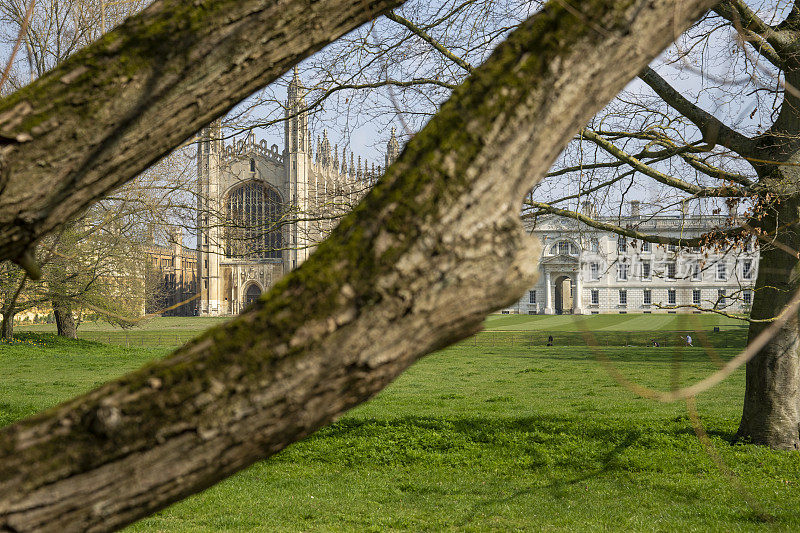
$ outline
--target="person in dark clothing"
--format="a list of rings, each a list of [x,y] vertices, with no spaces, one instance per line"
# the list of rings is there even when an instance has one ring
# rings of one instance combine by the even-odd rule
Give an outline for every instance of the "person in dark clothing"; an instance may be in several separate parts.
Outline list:
[[[553,346],[553,338],[551,334],[548,338],[547,346]]]

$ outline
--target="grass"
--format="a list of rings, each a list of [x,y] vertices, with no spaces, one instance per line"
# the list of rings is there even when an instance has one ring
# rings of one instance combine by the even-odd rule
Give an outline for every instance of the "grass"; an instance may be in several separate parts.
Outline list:
[[[486,319],[486,330],[495,330],[571,332],[587,329],[593,331],[658,331],[709,330],[716,326],[722,329],[745,327],[747,322],[714,314],[640,314],[633,313],[624,315],[616,314],[590,315],[492,315]]]
[[[747,531],[800,529],[800,454],[776,452],[748,445],[729,445],[740,414],[744,379],[741,371],[698,398],[698,409],[713,443],[755,502],[771,516],[765,522],[709,458],[695,436],[683,404],[660,404],[639,398],[615,383],[599,365],[588,347],[475,346],[464,343],[424,358],[373,400],[353,410],[335,424],[211,488],[130,527],[130,531],[336,531],[435,530],[500,531],[526,530]],[[162,354],[165,350],[129,349],[31,334],[16,346],[0,345],[0,421],[7,422],[48,406]],[[622,373],[638,382],[667,389],[675,377],[673,356],[680,355],[679,382],[690,383],[716,370],[701,348],[602,347]],[[717,350],[724,360],[735,354],[734,348]]]
[[[224,322],[230,318],[212,317],[155,317],[140,322],[134,328],[124,329],[102,321],[94,322],[86,322],[79,325],[78,335],[80,339],[116,345],[154,348],[161,347],[173,347],[184,343],[197,335],[204,330]],[[56,332],[56,324],[38,324],[16,326],[15,331],[47,334]]]
[[[606,346],[623,345],[647,346],[655,339],[663,346],[674,346],[682,343],[682,338],[688,330],[700,344],[721,347],[738,347],[744,344],[747,331],[742,321],[711,314],[646,315],[642,314],[610,315],[533,315],[491,315],[486,320],[484,333],[473,339],[473,343],[490,346],[499,344],[540,346],[545,344],[548,336],[552,335],[558,346],[586,345],[587,341],[583,331],[591,331],[591,341]],[[190,317],[157,317],[142,322],[134,328],[125,330],[102,322],[88,322],[80,325],[78,334],[81,339],[124,346],[157,347],[173,347],[184,343],[205,329],[224,322],[228,318]],[[55,324],[17,326],[19,332],[55,333]],[[721,328],[720,332],[713,332],[714,327]]]
[[[112,378],[139,367],[152,359],[167,354],[167,349],[131,349],[81,340],[76,341],[63,339],[51,334],[41,334],[26,332],[18,332],[12,344],[0,343],[0,425],[5,425],[17,419],[32,415],[71,397],[91,389]]]

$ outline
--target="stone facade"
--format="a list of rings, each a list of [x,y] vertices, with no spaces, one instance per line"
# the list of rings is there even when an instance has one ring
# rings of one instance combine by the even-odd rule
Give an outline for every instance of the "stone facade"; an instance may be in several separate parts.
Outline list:
[[[546,216],[528,224],[527,231],[542,244],[538,281],[516,304],[502,311],[506,313],[539,314],[656,313],[700,312],[704,309],[715,309],[734,314],[746,313],[751,305],[759,258],[758,249],[752,244],[720,251],[646,243],[595,229],[577,221],[555,216]],[[696,237],[712,229],[725,227],[728,217],[719,215],[705,216],[639,216],[639,202],[632,202],[631,214],[621,220],[617,218],[599,218],[611,223],[636,228],[642,233],[687,238]],[[583,208],[592,214],[590,205]]]
[[[146,256],[145,273],[145,302],[143,311],[148,314],[157,313],[166,316],[192,316],[197,314],[197,305],[194,297],[197,293],[197,251],[183,246],[183,236],[180,228],[176,228],[170,235],[168,245],[164,246],[151,243],[143,247]]]
[[[257,141],[253,135],[232,144],[224,144],[218,122],[201,131],[198,152],[198,251],[197,256],[199,300],[197,306],[198,314],[215,316],[236,314],[288,272],[301,264],[332,228],[340,216],[354,206],[382,172],[381,167],[369,167],[353,154],[340,153],[337,146],[331,147],[326,131],[316,142],[316,152],[312,148],[303,89],[296,70],[288,89],[284,148]],[[399,146],[393,130],[387,149],[386,164],[390,164],[398,156]]]

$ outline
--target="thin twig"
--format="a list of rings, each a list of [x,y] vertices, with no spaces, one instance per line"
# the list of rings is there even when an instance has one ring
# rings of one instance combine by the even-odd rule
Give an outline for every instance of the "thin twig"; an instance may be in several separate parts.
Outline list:
[[[0,79],[0,90],[1,90],[8,78],[13,64],[14,59],[18,51],[28,27],[29,20],[32,15],[33,10],[36,0],[31,0],[28,6],[24,17],[22,21],[18,35],[6,66]]]

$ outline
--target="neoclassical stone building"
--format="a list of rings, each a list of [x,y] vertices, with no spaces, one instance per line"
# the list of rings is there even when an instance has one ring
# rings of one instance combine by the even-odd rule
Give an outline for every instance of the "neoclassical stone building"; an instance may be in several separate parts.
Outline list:
[[[653,313],[699,312],[704,308],[722,309],[731,313],[742,313],[750,308],[758,265],[758,249],[752,245],[721,252],[652,244],[597,230],[575,220],[554,216],[545,216],[528,225],[527,229],[542,245],[538,282],[514,305],[506,309],[502,313],[543,314]],[[607,218],[610,223],[634,226],[644,233],[689,238],[698,236],[714,228],[725,227],[727,217],[722,215],[702,216],[640,216],[640,202],[633,201],[627,219]],[[585,202],[583,209],[588,215],[594,215],[592,206]]]
[[[232,144],[224,144],[218,122],[200,132],[198,154],[198,252],[197,257],[199,301],[197,310],[200,315],[223,315],[236,314],[285,274],[300,265],[335,224],[336,219],[351,208],[372,185],[382,171],[380,166],[370,168],[351,152],[348,159],[344,151],[340,154],[337,146],[331,147],[326,131],[313,151],[303,90],[296,70],[289,87],[285,115],[285,143],[283,149],[263,141],[257,142],[251,133],[246,139]],[[387,166],[398,157],[399,145],[393,129],[385,157]]]

